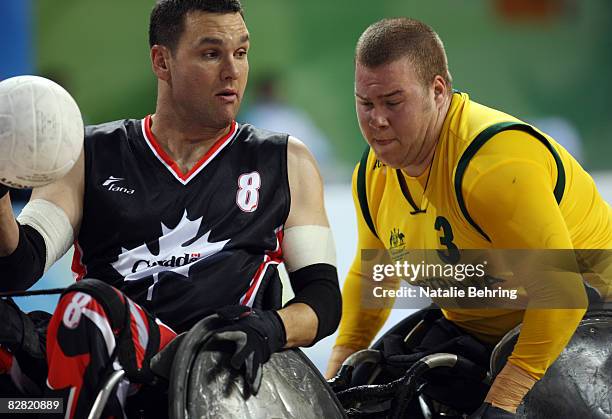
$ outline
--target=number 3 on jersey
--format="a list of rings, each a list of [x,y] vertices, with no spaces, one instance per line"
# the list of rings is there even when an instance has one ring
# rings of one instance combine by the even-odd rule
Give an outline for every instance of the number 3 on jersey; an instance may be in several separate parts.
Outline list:
[[[435,230],[443,232],[439,240],[441,245],[445,246],[447,250],[444,251],[440,250],[437,251],[440,258],[447,263],[456,264],[460,259],[460,253],[457,247],[453,242],[454,237],[451,226],[447,219],[441,216],[438,216],[435,221]]]
[[[238,189],[236,197],[236,203],[241,210],[245,212],[253,212],[257,209],[259,200],[259,189],[261,186],[261,178],[259,172],[253,172],[240,175],[238,179]]]

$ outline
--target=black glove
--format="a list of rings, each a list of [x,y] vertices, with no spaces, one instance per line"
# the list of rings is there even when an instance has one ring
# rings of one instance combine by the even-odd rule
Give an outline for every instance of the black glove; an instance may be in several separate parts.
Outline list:
[[[516,415],[503,409],[493,406],[490,404],[485,402],[473,413],[467,419],[512,419],[516,417]]]
[[[9,192],[9,187],[5,186],[4,184],[0,183],[0,198],[3,198],[5,194]]]
[[[257,394],[261,384],[263,364],[270,359],[271,354],[281,349],[286,343],[286,332],[280,316],[274,311],[267,311],[253,310],[247,306],[227,306],[217,310],[217,314],[231,323],[214,332],[209,342],[220,341],[234,342],[235,348],[230,363],[233,368],[237,370],[244,368],[245,380],[252,394]]]
[[[36,326],[32,321],[29,316],[22,312],[16,304],[10,299],[0,299],[0,344],[16,355],[22,352],[34,358],[45,358],[44,342],[40,341],[39,336],[40,334]]]

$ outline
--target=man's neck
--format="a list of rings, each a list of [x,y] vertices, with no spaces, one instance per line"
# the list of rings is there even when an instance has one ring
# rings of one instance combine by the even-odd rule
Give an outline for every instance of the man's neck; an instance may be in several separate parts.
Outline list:
[[[164,150],[175,162],[183,173],[187,173],[206,153],[219,139],[228,134],[231,128],[231,124],[221,129],[198,126],[192,123],[182,123],[181,119],[174,116],[166,115],[162,112],[157,111],[151,118],[151,130],[158,143]]]

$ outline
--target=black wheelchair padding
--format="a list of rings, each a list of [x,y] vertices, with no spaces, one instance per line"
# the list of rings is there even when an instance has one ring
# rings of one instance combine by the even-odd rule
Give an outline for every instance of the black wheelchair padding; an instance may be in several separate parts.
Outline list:
[[[149,361],[159,348],[160,338],[159,330],[152,315],[147,310],[143,309],[149,325],[147,345],[145,349],[144,360],[141,368],[138,367],[130,324],[130,308],[126,297],[121,298],[117,290],[103,281],[91,278],[87,278],[79,281],[66,288],[62,295],[72,292],[81,292],[92,296],[103,308],[108,318],[115,337],[115,348],[110,358],[108,374],[116,356],[131,382],[135,383],[152,384],[156,381],[156,377],[150,369]]]
[[[351,387],[369,384],[379,385],[399,379],[404,375],[409,367],[422,357],[438,352],[453,353],[473,362],[482,372],[486,372],[492,347],[485,345],[468,335],[443,317],[440,310],[434,305],[414,313],[397,324],[373,344],[372,348],[383,352],[385,360],[382,365],[365,363],[356,366],[351,382]],[[423,373],[424,383],[418,392],[458,411],[469,412],[475,410],[481,403],[489,388],[482,380],[482,375],[467,375],[459,372],[453,368],[439,367]],[[403,339],[418,326],[424,329],[421,336],[418,336],[414,347],[408,348]],[[411,403],[410,412],[421,411],[416,398]]]
[[[612,417],[612,310],[590,310],[584,316],[571,340],[559,357],[549,368],[544,376],[527,395],[518,409],[516,417],[523,419],[591,418],[608,419]],[[434,309],[426,309],[412,314],[392,328],[371,347],[384,352],[382,363],[362,363],[357,365],[351,378],[350,388],[374,383],[380,389],[406,372],[406,368],[389,363],[389,359],[410,359],[410,354],[398,355],[403,342],[401,338],[409,334],[415,327],[419,328],[424,323],[435,324],[441,317],[441,311]],[[423,375],[424,380],[419,389],[426,401],[439,403],[452,409],[455,415],[472,412],[479,406],[488,390],[487,385],[469,380],[463,383],[448,375],[449,368],[435,368]],[[490,358],[490,370],[493,376],[503,368],[516,343],[521,328],[517,328],[506,335],[492,351]],[[417,399],[413,394],[407,417],[422,417],[422,412]],[[371,409],[389,409],[389,405],[397,402],[396,397],[384,407],[372,405]],[[478,363],[482,363],[482,355],[477,352]],[[487,350],[491,349],[486,345],[482,345]],[[344,396],[343,391],[338,396]],[[362,405],[361,412],[365,411]]]

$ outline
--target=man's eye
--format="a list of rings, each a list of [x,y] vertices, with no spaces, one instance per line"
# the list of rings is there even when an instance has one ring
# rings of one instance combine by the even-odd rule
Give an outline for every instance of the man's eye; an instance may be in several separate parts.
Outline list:
[[[239,57],[243,57],[247,56],[247,52],[246,50],[243,50],[239,51],[235,54]]]
[[[397,102],[387,102],[387,106],[392,107],[394,107],[402,103],[401,102],[401,101]]]
[[[206,51],[208,52],[205,52],[201,55],[205,58],[216,58],[218,54],[214,51]]]
[[[365,108],[372,108],[373,104],[370,102],[360,102],[360,105]]]

